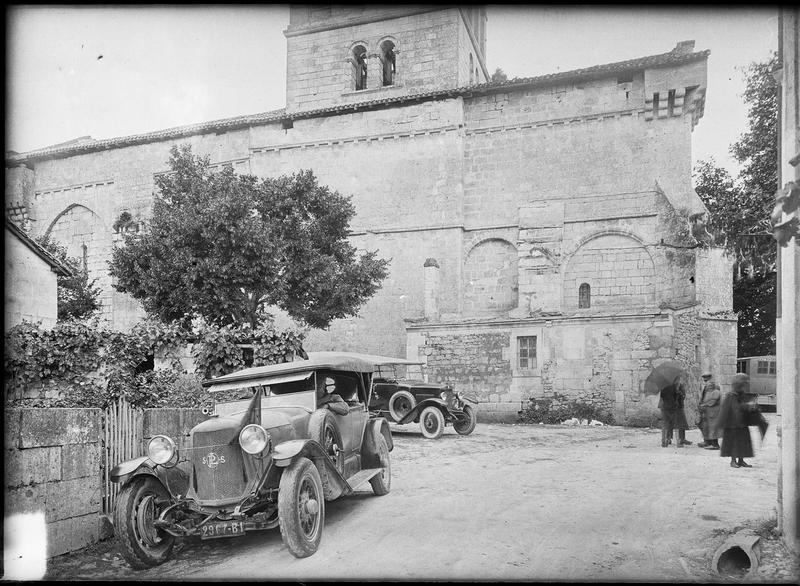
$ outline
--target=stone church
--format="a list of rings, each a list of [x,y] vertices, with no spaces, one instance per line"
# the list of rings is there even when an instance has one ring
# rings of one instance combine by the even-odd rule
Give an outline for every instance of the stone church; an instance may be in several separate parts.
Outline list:
[[[486,10],[481,6],[293,6],[285,33],[288,49],[285,109],[100,141],[87,137],[25,153],[6,153],[6,215],[26,225],[32,236],[48,233],[69,247],[101,284],[104,316],[114,328],[127,328],[143,315],[137,302],[113,289],[105,264],[124,230],[139,230],[151,210],[155,176],[166,171],[170,147],[188,142],[195,154],[208,155],[215,166],[231,165],[239,172],[271,177],[310,167],[323,184],[351,196],[358,213],[351,224],[353,245],[391,260],[389,277],[356,318],[336,321],[328,330],[309,332],[307,350],[350,350],[420,359],[428,364],[431,375],[479,398],[481,420],[513,420],[530,397],[572,397],[607,405],[619,421],[656,405],[641,389],[652,366],[667,358],[679,359],[697,376],[701,368],[712,368],[723,384],[735,370],[736,320],[732,315],[731,264],[720,251],[699,246],[691,222],[706,210],[691,185],[691,132],[703,115],[708,51],[695,51],[694,41],[681,41],[668,52],[571,71],[493,82],[486,66]]]

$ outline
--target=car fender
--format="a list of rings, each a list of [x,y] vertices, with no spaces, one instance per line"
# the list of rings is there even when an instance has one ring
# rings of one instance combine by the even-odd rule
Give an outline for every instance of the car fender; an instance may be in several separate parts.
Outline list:
[[[178,466],[165,466],[156,464],[146,456],[142,456],[118,464],[113,467],[109,475],[112,482],[124,484],[139,476],[147,475],[156,477],[168,491],[173,496],[186,494],[189,481],[188,474]]]
[[[377,418],[369,421],[365,430],[364,437],[361,448],[362,468],[369,468],[378,467],[381,465],[378,458],[379,453],[378,449],[380,438],[383,437],[386,441],[389,451],[393,450],[393,444],[391,436],[391,432],[387,420],[383,418]]]
[[[312,460],[319,470],[323,482],[326,500],[333,500],[345,492],[349,492],[349,486],[346,481],[341,475],[320,444],[313,440],[307,439],[300,439],[286,441],[274,446],[272,454],[273,461],[277,467],[286,468],[299,458],[304,457]]]
[[[401,424],[405,424],[414,421],[421,412],[427,407],[434,406],[439,408],[446,417],[449,412],[446,402],[444,400],[437,398],[429,398],[420,402],[399,421],[396,423]]]

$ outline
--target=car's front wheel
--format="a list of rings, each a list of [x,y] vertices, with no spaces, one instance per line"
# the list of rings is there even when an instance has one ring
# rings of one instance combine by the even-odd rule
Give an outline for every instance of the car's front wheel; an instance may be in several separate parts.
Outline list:
[[[424,409],[420,416],[420,425],[423,436],[429,439],[437,439],[443,434],[445,422],[444,421],[444,417],[441,411],[438,407],[430,406]]]
[[[379,434],[377,449],[377,457],[379,465],[384,470],[370,479],[370,483],[375,494],[379,496],[385,495],[390,491],[391,483],[391,466],[388,445],[385,438]]]
[[[154,523],[165,506],[169,504],[170,496],[162,484],[153,476],[144,476],[135,478],[125,485],[117,496],[114,512],[114,528],[116,537],[120,545],[121,553],[132,568],[140,570],[159,565],[167,561],[171,558],[175,538],[167,533],[155,528]]]
[[[321,479],[317,468],[309,459],[302,457],[294,461],[282,475],[279,483],[278,508],[280,531],[284,543],[291,553],[298,558],[308,557],[317,551],[321,538],[324,519],[325,503]]]
[[[477,418],[475,410],[470,405],[465,405],[463,410],[465,417],[453,423],[453,427],[458,434],[463,435],[469,435],[476,427]]]

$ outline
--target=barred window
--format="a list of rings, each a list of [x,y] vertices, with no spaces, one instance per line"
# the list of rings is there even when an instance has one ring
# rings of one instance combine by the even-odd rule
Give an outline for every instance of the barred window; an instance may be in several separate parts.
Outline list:
[[[536,346],[537,336],[522,336],[517,338],[518,356],[518,369],[532,369],[537,368],[537,359]]]

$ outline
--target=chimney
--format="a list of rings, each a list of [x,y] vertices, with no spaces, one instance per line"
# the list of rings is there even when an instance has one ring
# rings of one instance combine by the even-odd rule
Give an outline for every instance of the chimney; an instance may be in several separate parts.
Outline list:
[[[672,51],[672,53],[683,54],[689,54],[693,52],[695,44],[695,40],[688,40],[686,41],[682,41],[677,43],[676,47]]]

